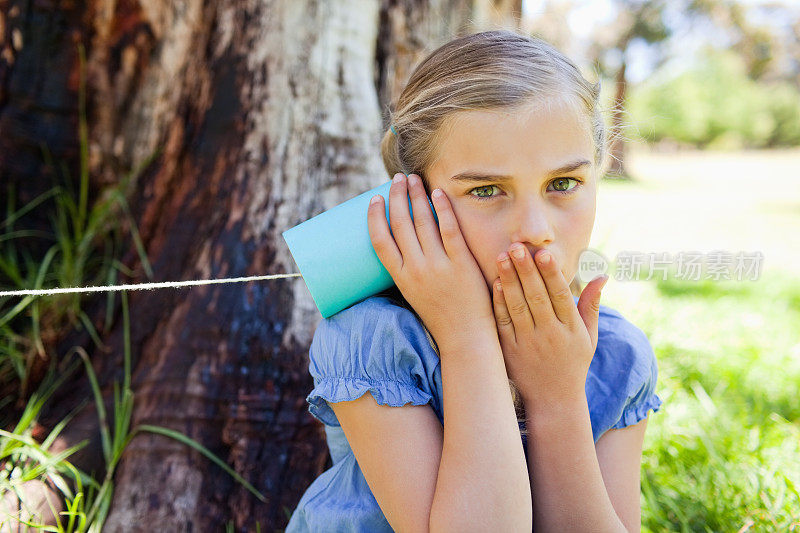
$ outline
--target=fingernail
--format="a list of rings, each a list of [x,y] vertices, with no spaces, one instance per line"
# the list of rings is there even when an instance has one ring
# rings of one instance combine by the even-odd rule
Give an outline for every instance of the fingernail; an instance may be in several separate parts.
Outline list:
[[[370,201],[370,205],[379,203],[378,202],[381,197],[380,195],[375,195],[377,196],[373,196]]]
[[[412,174],[411,173],[408,177],[408,184],[413,187],[417,185],[418,183],[418,179],[416,175]]]
[[[502,284],[499,280],[495,285],[496,288],[498,292],[502,292]]]
[[[441,198],[444,196],[443,192],[439,189],[438,188],[433,190],[431,196],[437,198]]]
[[[546,265],[550,263],[551,257],[549,253],[544,252],[540,254],[539,259],[539,263],[542,265]]]
[[[609,278],[609,276],[607,275],[603,275],[603,280],[599,288],[601,290],[603,289],[607,282]]]
[[[403,174],[401,173],[396,173],[393,179],[393,183],[395,183],[396,184],[401,182],[403,177]]]
[[[524,249],[521,247],[516,247],[512,248],[511,253],[515,258],[520,259],[524,258]]]

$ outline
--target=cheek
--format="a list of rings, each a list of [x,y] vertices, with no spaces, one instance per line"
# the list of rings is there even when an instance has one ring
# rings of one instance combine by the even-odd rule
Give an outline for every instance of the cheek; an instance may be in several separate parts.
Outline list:
[[[463,208],[460,213],[455,205],[454,210],[462,234],[467,245],[479,266],[487,283],[491,285],[497,275],[497,268],[495,262],[496,257],[503,251],[502,246],[503,241],[499,233],[496,218],[493,222],[492,217],[476,215],[474,212],[470,211],[468,216]]]
[[[571,214],[569,223],[570,231],[564,236],[573,244],[587,246],[592,232],[595,218],[595,214],[594,209],[585,209],[577,210]]]
[[[595,204],[592,200],[588,202],[575,211],[571,214],[569,223],[570,231],[563,234],[567,248],[565,250],[567,257],[563,260],[567,261],[561,268],[565,275],[566,280],[568,283],[577,271],[580,255],[589,245],[590,240],[595,219]]]
[[[587,198],[584,206],[576,216],[578,229],[577,233],[582,238],[584,247],[588,246],[595,220],[596,210],[596,196],[591,196]]]

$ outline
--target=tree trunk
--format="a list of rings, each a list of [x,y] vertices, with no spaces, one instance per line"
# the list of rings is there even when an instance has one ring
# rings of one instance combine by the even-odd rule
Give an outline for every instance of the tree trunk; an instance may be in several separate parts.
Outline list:
[[[413,66],[429,51],[457,35],[482,29],[475,20],[518,22],[520,2],[449,0],[316,1],[190,0],[121,0],[117,2],[94,1],[86,8],[21,2],[11,7],[35,17],[66,18],[76,28],[68,37],[52,31],[58,40],[87,42],[91,171],[96,194],[156,153],[158,157],[130,188],[129,202],[157,281],[260,275],[297,271],[280,232],[389,179],[379,158],[378,141],[388,125],[385,109],[396,99]],[[268,497],[264,505],[213,463],[187,446],[160,435],[141,433],[131,441],[116,472],[114,497],[106,531],[219,531],[231,522],[239,532],[282,528],[307,485],[330,464],[322,426],[307,411],[305,396],[312,387],[306,352],[320,316],[302,280],[290,279],[129,293],[134,401],[133,425],[150,424],[172,428],[202,443]],[[121,376],[123,347],[122,324],[103,338],[110,352],[89,352],[109,403],[113,381]],[[79,468],[99,469],[96,414],[92,406],[76,417],[61,435],[62,448],[92,436],[96,451],[76,455]],[[15,97],[7,82],[30,65],[44,65],[48,47],[31,47],[29,55],[16,55],[15,73],[0,67],[0,105],[11,106]],[[55,421],[90,394],[85,378],[60,393],[49,414]],[[74,97],[77,66],[74,54],[56,82],[65,98]],[[142,273],[133,245],[123,263]],[[150,282],[142,275],[121,282]],[[102,312],[99,299],[90,315]],[[71,125],[77,110],[69,104]],[[4,139],[3,150],[14,148]]]

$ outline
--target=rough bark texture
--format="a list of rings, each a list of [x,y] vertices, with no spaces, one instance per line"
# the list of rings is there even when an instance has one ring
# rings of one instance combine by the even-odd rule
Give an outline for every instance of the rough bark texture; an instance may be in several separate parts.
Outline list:
[[[77,173],[78,149],[77,122],[78,111],[77,44],[82,41],[85,24],[83,9],[73,5],[59,6],[44,2],[11,2],[0,0],[0,193],[5,198],[9,184],[17,187],[18,204],[26,203],[50,187],[52,170],[45,162],[42,150],[47,150],[55,163],[64,162],[74,177]],[[30,246],[45,248],[49,244],[30,239]],[[46,218],[42,217],[32,227],[40,227],[47,224]],[[27,220],[35,219],[39,213],[34,211]]]

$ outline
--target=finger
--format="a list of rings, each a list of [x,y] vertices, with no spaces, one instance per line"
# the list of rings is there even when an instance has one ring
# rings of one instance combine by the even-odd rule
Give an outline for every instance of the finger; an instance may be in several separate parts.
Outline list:
[[[514,266],[511,260],[505,252],[498,259],[498,268],[503,289],[503,294],[509,315],[512,319],[515,331],[524,331],[524,327],[530,329],[534,327],[534,318],[531,314],[523,289]]]
[[[450,259],[455,259],[471,253],[465,241],[451,204],[445,192],[440,189],[435,189],[432,193],[432,200],[438,220],[439,230],[444,248]]]
[[[556,320],[555,313],[545,284],[527,248],[519,243],[516,243],[510,247],[509,252],[512,257],[523,292],[535,324],[540,325]]]
[[[553,255],[546,250],[540,250],[535,257],[535,262],[538,268],[539,273],[545,284],[550,300],[553,309],[558,320],[567,325],[574,325],[578,323],[580,317],[570,289]]]
[[[493,308],[498,332],[501,342],[503,338],[512,339],[516,342],[515,333],[511,316],[506,305],[502,289],[502,283],[499,277],[493,284]]]
[[[419,176],[411,173],[408,178],[409,193],[411,197],[413,213],[413,220],[418,240],[425,255],[436,254],[445,254],[442,241],[439,230],[434,219],[425,189]]]
[[[398,172],[395,176],[389,192],[389,217],[391,229],[396,243],[403,258],[403,264],[410,260],[419,262],[422,257],[422,251],[409,212],[407,185],[405,175]]]
[[[393,278],[395,280],[395,273],[399,271],[402,266],[403,258],[390,232],[389,228],[384,200],[382,195],[377,195],[372,198],[368,210],[368,229],[372,245],[380,261]]]
[[[596,278],[589,282],[582,292],[577,303],[577,308],[584,323],[590,335],[593,349],[596,349],[598,340],[598,327],[601,292],[609,278],[607,274]]]

